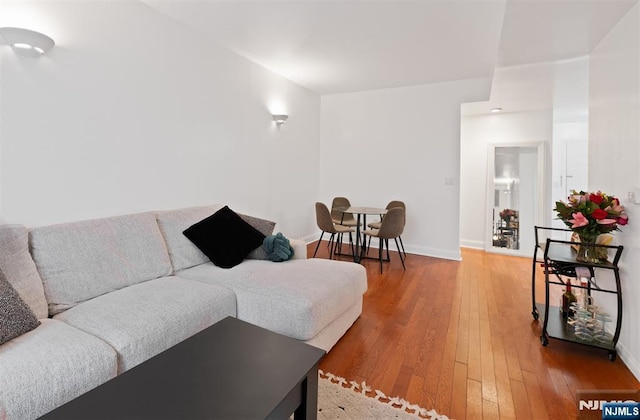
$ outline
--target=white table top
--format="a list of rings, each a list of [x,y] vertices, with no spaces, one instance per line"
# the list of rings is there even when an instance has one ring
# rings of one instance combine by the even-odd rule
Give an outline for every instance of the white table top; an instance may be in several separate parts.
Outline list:
[[[340,211],[345,213],[356,214],[372,214],[383,215],[387,213],[387,211],[385,208],[367,207],[352,206]]]

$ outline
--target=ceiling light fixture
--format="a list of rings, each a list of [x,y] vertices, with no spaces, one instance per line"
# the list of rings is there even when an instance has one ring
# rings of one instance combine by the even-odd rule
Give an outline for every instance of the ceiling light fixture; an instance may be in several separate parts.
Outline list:
[[[492,108],[491,111],[493,113],[498,113],[502,111],[502,108],[498,107],[494,108]]]
[[[284,114],[274,114],[273,117],[273,121],[275,121],[276,125],[279,127],[286,122],[289,117],[288,115]]]
[[[55,45],[54,40],[46,35],[38,32],[26,29],[13,27],[4,27],[0,29],[0,36],[11,46],[18,55],[35,58],[39,57],[45,53]]]

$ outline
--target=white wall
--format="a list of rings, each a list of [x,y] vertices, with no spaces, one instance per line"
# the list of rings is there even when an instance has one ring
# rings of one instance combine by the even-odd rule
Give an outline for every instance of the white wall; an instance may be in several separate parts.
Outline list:
[[[461,102],[487,100],[490,81],[483,79],[323,96],[322,101],[322,125],[320,155],[320,199],[329,205],[334,196],[347,196],[353,205],[384,207],[391,200],[403,200],[407,206],[407,223],[403,239],[407,252],[453,259],[460,259],[459,243],[460,117]],[[444,185],[448,177],[453,185]]]
[[[640,317],[640,284],[639,280],[640,266],[640,205],[631,203],[625,200],[627,193],[640,185],[640,106],[640,69],[638,61],[640,57],[640,7],[636,5],[592,52],[590,66],[589,151],[589,190],[599,190],[621,197],[629,215],[630,223],[614,235],[614,241],[625,246],[621,261],[621,273],[623,296],[623,314],[622,331],[618,345],[618,351],[628,367],[640,378],[640,336],[638,328]],[[612,314],[616,314],[614,302],[601,300]],[[610,276],[603,285],[611,287],[613,282]]]
[[[467,116],[462,116],[460,143],[461,152],[460,161],[461,168],[460,173],[460,242],[462,246],[485,249],[487,215],[485,215],[487,207],[486,199],[487,179],[488,149],[490,144],[518,144],[543,142],[550,143],[552,136],[552,119],[551,110],[543,111]],[[528,245],[521,241],[521,249],[526,250]]]
[[[214,203],[227,203],[233,209],[278,221],[278,229],[295,238],[314,232],[313,203],[318,195],[318,147],[320,127],[320,100],[319,96],[217,45],[204,41],[200,35],[136,1],[88,2],[5,2],[0,14],[0,26],[16,24],[13,19],[36,16],[57,45],[41,59],[18,57],[8,46],[0,45],[0,123],[1,215],[6,221],[32,226],[133,212]],[[271,113],[290,113],[290,120],[278,130],[271,120]]]
[[[567,200],[567,158],[566,154],[567,146],[579,142],[588,143],[589,76],[589,57],[582,57],[550,64],[554,68],[553,87],[553,126],[551,192],[551,203],[549,210],[551,217],[551,227],[566,228],[565,224],[556,219],[556,214],[553,210],[556,200]],[[582,177],[575,171],[575,167],[571,170],[573,178],[568,183],[580,190],[586,188],[586,169],[584,175],[584,182],[580,182]],[[573,161],[579,160],[574,156]],[[569,148],[576,149],[576,145]],[[589,164],[585,161],[585,167]]]
[[[586,150],[587,146],[585,146],[581,149],[575,146],[571,147],[570,144],[575,144],[579,142],[583,144],[588,143],[588,121],[584,121],[553,123],[552,161],[551,189],[551,204],[549,211],[551,215],[551,226],[559,228],[566,228],[566,226],[561,220],[557,219],[557,214],[553,210],[556,201],[560,200],[566,201],[569,194],[567,191],[567,182],[576,187],[578,191],[582,189],[587,189],[587,170],[584,171],[584,182],[579,182],[582,177],[577,174],[572,175],[577,179],[567,180],[567,148],[569,145],[569,150]],[[585,166],[588,166],[588,160],[583,155]],[[574,160],[581,160],[574,157]]]

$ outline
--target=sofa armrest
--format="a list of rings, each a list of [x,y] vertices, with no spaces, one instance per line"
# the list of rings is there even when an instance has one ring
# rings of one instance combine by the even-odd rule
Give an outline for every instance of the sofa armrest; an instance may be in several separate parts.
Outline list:
[[[307,245],[304,241],[297,239],[290,239],[290,246],[293,248],[294,252],[292,259],[307,259]]]

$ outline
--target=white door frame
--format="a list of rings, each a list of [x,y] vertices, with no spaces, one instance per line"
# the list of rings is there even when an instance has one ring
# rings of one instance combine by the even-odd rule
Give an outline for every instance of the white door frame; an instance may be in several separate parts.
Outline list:
[[[547,151],[546,142],[532,142],[528,143],[493,143],[488,145],[487,170],[485,222],[485,252],[522,256],[532,256],[535,244],[531,243],[524,243],[520,241],[519,250],[496,247],[493,246],[492,217],[494,198],[495,158],[495,149],[499,147],[532,148],[537,148],[537,159],[536,192],[537,197],[534,218],[535,225],[542,226],[548,226],[549,222],[549,211],[547,163]],[[525,228],[530,228],[533,232],[533,225]]]

